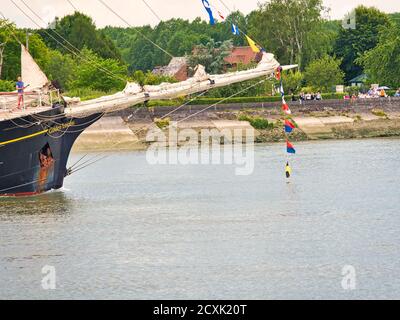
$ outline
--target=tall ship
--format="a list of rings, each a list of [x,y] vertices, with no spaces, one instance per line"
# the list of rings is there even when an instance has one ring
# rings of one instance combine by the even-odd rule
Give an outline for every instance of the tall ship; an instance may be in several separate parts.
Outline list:
[[[52,87],[51,83],[23,45],[21,45],[21,73],[23,81],[27,87],[24,92],[24,104],[22,110],[15,110],[18,103],[18,92],[6,93],[0,93],[0,196],[31,196],[62,187],[65,178],[68,174],[67,163],[73,144],[83,131],[106,114],[135,106],[153,100],[171,99],[230,85],[236,83],[262,77],[271,77],[278,71],[294,68],[296,66],[287,66],[281,67],[272,54],[264,52],[260,63],[253,69],[216,75],[208,75],[202,65],[197,66],[194,76],[185,81],[174,83],[165,83],[155,86],[141,86],[136,83],[128,82],[124,90],[113,95],[86,101],[82,101],[62,96],[59,91]]]

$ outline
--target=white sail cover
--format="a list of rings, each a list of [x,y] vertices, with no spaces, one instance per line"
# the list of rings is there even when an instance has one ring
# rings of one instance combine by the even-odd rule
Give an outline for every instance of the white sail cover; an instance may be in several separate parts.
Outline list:
[[[25,86],[29,85],[28,91],[31,91],[39,89],[42,89],[45,85],[49,83],[49,81],[47,77],[40,68],[29,53],[27,49],[21,44],[21,73],[23,83],[24,82]]]
[[[188,95],[195,93],[226,86],[260,77],[271,77],[280,65],[271,53],[264,53],[262,59],[256,68],[248,70],[216,75],[208,75],[203,66],[198,66],[195,75],[187,80],[176,83],[163,83],[159,85],[146,85],[142,87],[135,83],[128,83],[124,90],[113,95],[99,98],[82,102],[76,101],[68,103],[69,107],[65,111],[68,116],[81,116],[101,112],[114,112],[146,101],[155,100],[171,99]],[[284,70],[290,69],[297,66],[283,66]]]

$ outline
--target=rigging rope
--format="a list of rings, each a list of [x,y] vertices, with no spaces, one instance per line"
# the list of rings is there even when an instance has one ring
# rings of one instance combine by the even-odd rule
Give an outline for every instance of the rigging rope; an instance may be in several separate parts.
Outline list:
[[[162,21],[162,20],[152,7],[148,4],[146,0],[142,0],[142,1],[152,13],[161,23]]]
[[[119,79],[125,81],[127,80],[121,77],[109,70],[103,67],[97,62],[96,61],[84,56],[81,51],[80,49],[79,49],[66,39],[59,33],[54,29],[51,29],[54,33],[62,39],[70,46],[75,50],[77,51],[77,53],[95,65],[97,69],[106,73],[108,73],[108,75],[112,75],[117,79]],[[28,9],[31,12],[44,23],[46,24],[46,21],[31,8],[25,1],[26,0],[20,0]]]
[[[244,32],[240,24],[235,20],[232,18],[227,16],[225,19],[226,21],[232,23],[230,24],[235,24],[238,28],[239,32],[245,36],[249,36],[246,29]],[[230,15],[234,14],[233,13],[233,11],[221,0],[219,0],[223,6],[227,9]],[[219,8],[216,7],[212,4],[209,5],[214,8],[217,12],[220,12]],[[255,40],[259,45],[261,45],[261,41],[260,43],[257,39],[252,36],[251,38]]]
[[[102,0],[97,0],[115,15],[130,27],[136,32],[142,36],[145,39],[151,43],[156,47],[172,58],[174,58],[174,56],[170,53],[158,45],[154,42],[148,37],[144,34],[135,28],[125,19],[115,11],[106,3]]]
[[[78,11],[76,6],[73,4],[71,0],[67,0],[67,1],[73,8],[76,12]]]
[[[190,115],[185,118],[178,121],[176,123],[180,123],[189,119],[207,110],[220,104],[225,101],[234,97],[260,84],[265,82],[267,79],[263,79],[233,94],[228,97],[226,97],[213,104],[202,109],[195,113]],[[71,170],[68,175],[70,175],[90,166],[100,161],[112,156],[112,154],[108,154],[103,156],[99,158],[97,158],[103,154],[98,154],[93,157],[93,158],[86,161],[79,167],[74,170]],[[109,147],[112,148],[123,142],[119,142]],[[139,132],[143,131],[145,129],[140,129]],[[170,128],[171,126],[170,124],[166,129]],[[136,143],[140,142],[139,140],[134,143]],[[178,108],[174,110],[176,111]]]
[[[105,68],[97,66],[92,63],[94,62],[80,53],[81,54],[79,54],[70,48],[65,45],[61,42],[45,29],[44,28],[44,32],[50,37],[64,48],[70,52],[74,55],[83,60],[92,64],[95,68],[113,78],[126,82],[126,79],[116,75],[112,73],[112,72]],[[24,15],[33,23],[39,28],[42,28],[39,24],[24,11],[14,0],[10,0],[19,11]],[[26,4],[23,0],[21,0],[28,8],[30,10],[33,12]],[[21,44],[22,44],[19,40],[17,41]]]

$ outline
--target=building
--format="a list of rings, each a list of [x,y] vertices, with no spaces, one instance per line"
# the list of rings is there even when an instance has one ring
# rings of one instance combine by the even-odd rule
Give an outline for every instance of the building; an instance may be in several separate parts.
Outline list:
[[[256,63],[260,62],[262,57],[262,53],[254,53],[250,46],[245,46],[243,47],[233,47],[229,55],[224,58],[224,69],[236,68],[240,65],[248,65],[252,63]],[[188,79],[188,71],[189,67],[187,57],[174,57],[167,66],[159,66],[154,68],[152,72],[153,74],[171,77],[174,77],[178,81],[184,81]],[[193,50],[193,54],[198,53],[199,48],[195,47]]]
[[[361,87],[366,84],[367,80],[368,80],[368,76],[366,74],[362,74],[350,80],[349,82],[352,87]]]
[[[242,47],[233,47],[231,53],[224,59],[225,61],[225,67],[228,68],[236,68],[240,65],[248,65],[252,63],[256,63],[260,62],[262,57],[262,53],[254,53],[250,46],[244,46]]]
[[[154,68],[153,73],[153,74],[166,76],[170,77],[174,77],[177,81],[184,81],[188,79],[188,66],[187,59],[184,57],[174,57],[167,66],[158,67]]]

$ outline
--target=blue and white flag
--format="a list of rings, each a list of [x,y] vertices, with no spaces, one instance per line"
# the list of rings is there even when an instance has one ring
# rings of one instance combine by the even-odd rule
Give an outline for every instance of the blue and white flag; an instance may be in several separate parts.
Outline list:
[[[206,10],[209,15],[210,23],[210,25],[215,25],[215,19],[214,19],[212,11],[209,3],[208,0],[202,0],[202,2]]]
[[[282,82],[281,81],[280,88],[279,89],[282,96],[283,98],[285,95],[285,94]]]
[[[234,24],[232,24],[232,28],[231,29],[233,34],[236,35],[240,35],[240,31],[238,27],[239,26],[237,26]]]

